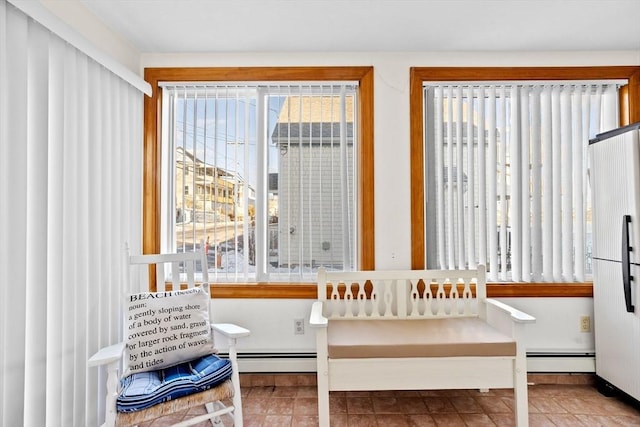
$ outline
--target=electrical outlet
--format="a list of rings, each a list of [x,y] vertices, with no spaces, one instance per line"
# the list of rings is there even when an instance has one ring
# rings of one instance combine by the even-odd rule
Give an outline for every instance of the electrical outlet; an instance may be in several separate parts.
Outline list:
[[[304,333],[304,319],[294,319],[294,334],[297,335],[303,335]]]
[[[581,316],[580,319],[580,331],[583,332],[590,332],[591,330],[591,323],[590,316]]]

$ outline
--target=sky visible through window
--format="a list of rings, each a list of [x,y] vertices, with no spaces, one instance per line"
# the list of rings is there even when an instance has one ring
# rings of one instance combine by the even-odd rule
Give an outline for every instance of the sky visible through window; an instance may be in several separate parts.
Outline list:
[[[181,98],[176,101],[175,143],[177,147],[183,147],[205,163],[248,174],[244,177],[250,185],[255,187],[257,178],[255,167],[244,167],[256,163],[257,132],[257,95],[255,92],[248,98],[225,97],[209,95],[185,99]],[[274,173],[278,171],[278,149],[272,141],[271,136],[276,125],[279,113],[287,97],[274,95],[265,97],[269,104],[266,135],[267,139],[269,172]]]

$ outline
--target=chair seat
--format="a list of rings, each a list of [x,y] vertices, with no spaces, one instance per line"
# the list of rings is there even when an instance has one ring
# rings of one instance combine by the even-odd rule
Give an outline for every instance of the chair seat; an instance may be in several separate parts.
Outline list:
[[[217,386],[203,392],[195,393],[173,400],[167,401],[143,410],[132,412],[118,412],[116,416],[115,426],[120,427],[126,427],[137,426],[143,423],[148,422],[167,415],[183,412],[195,407],[200,407],[210,402],[221,401],[227,402],[234,394],[234,386],[231,379],[230,379]]]
[[[226,359],[222,359],[215,355],[208,355],[177,365],[159,370],[132,374],[121,381],[122,390],[116,400],[116,407],[119,412],[126,412],[139,411],[157,404],[207,390],[213,388],[229,379],[232,374],[231,362]]]

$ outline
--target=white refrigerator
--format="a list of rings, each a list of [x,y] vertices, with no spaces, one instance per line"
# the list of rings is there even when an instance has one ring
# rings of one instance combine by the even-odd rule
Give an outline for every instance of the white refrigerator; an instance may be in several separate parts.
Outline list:
[[[640,123],[597,135],[589,144],[590,176],[592,199],[594,318],[596,374],[599,378],[602,391],[622,391],[635,399],[640,400],[640,288]]]

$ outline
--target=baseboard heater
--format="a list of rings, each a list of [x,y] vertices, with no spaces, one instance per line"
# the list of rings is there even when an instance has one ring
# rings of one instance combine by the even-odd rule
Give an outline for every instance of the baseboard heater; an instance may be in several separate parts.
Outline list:
[[[274,352],[270,353],[264,352],[258,353],[238,353],[238,361],[240,372],[247,373],[293,373],[316,372],[316,353],[280,353]],[[223,357],[228,355],[222,352],[219,354]]]
[[[527,352],[527,371],[530,373],[595,373],[595,353],[591,352],[578,353],[564,352]]]
[[[303,352],[297,353],[257,352],[253,353],[239,353],[238,360],[240,371],[244,373],[287,373],[316,372],[316,354]],[[595,354],[590,352],[581,353],[527,352],[527,372],[532,373],[595,373]],[[227,354],[220,352],[221,357],[227,356]]]

